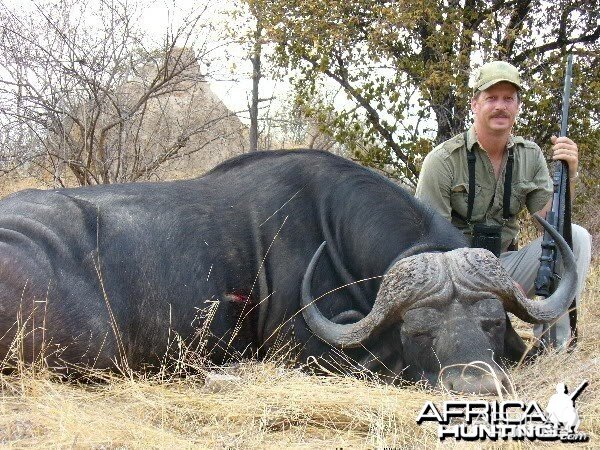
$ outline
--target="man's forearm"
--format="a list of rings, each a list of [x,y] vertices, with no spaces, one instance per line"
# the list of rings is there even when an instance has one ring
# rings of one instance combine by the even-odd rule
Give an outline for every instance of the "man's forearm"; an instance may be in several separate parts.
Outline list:
[[[577,173],[574,177],[570,176],[569,178],[570,196],[572,202],[575,198],[576,188],[578,177],[579,179],[579,174]]]
[[[550,210],[552,206],[552,197],[543,208],[536,213],[545,219],[547,218],[547,214]],[[531,219],[537,230],[543,232],[544,230],[540,223],[531,216]]]

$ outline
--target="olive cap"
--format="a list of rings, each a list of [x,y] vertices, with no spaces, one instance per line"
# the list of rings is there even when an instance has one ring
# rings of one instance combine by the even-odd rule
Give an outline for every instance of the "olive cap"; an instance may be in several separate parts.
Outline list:
[[[510,63],[503,61],[491,61],[480,67],[474,74],[472,85],[474,91],[483,91],[497,83],[504,81],[509,82],[516,86],[518,90],[522,89],[521,81],[518,69]]]

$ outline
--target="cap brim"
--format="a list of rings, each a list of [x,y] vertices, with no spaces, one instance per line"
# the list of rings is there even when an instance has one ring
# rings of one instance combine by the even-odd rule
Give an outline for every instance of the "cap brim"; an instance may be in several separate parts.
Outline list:
[[[498,79],[494,79],[484,84],[477,88],[478,91],[483,91],[496,84],[500,82],[508,82],[512,84],[519,90],[521,90],[521,86],[518,84],[514,83],[514,81],[504,78],[500,78]]]

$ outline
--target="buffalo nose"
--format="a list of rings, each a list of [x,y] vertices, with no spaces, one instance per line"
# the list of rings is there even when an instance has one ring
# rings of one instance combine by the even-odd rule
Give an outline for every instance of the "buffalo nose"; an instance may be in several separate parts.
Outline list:
[[[440,375],[443,386],[449,390],[455,392],[468,394],[491,395],[497,395],[508,392],[511,392],[509,380],[503,373],[497,370],[492,371],[490,367],[477,364],[468,364],[453,367],[444,372]]]

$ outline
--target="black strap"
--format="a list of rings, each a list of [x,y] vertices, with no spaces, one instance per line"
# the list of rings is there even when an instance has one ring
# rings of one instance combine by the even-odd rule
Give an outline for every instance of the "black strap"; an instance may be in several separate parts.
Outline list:
[[[465,220],[469,223],[471,222],[472,212],[474,204],[475,190],[475,169],[476,157],[474,152],[469,150],[468,146],[467,137],[467,133],[465,130],[464,137],[465,147],[467,152],[468,172],[469,180],[468,203],[467,219]]]
[[[510,217],[510,201],[511,195],[512,181],[514,158],[514,151],[512,147],[509,150],[507,162],[506,167],[504,187],[503,200],[503,218],[507,221]]]
[[[472,212],[474,207],[475,187],[475,169],[476,157],[474,152],[468,148],[467,137],[467,133],[465,130],[464,135],[464,139],[467,156],[469,183],[468,206],[466,222],[471,223]],[[514,160],[514,151],[512,147],[509,150],[504,181],[503,206],[503,217],[506,221],[511,217],[510,210],[510,203],[512,184],[512,180]]]

